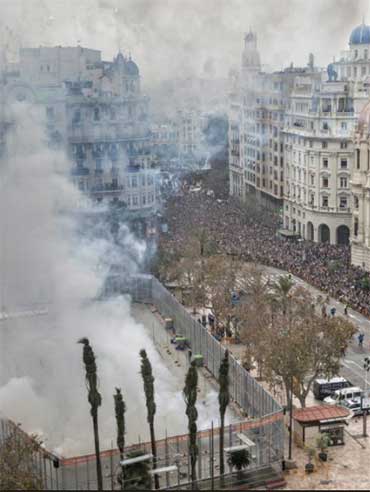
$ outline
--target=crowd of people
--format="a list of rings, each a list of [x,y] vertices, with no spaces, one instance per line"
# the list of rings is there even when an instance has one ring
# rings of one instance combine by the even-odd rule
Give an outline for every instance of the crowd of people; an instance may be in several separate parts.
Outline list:
[[[352,265],[350,261],[350,246],[337,246],[326,243],[319,244],[310,242],[285,239],[278,235],[279,217],[272,212],[242,205],[231,198],[224,200],[216,199],[205,191],[191,192],[188,187],[169,199],[165,213],[169,231],[161,239],[164,249],[171,247],[178,249],[188,241],[190,235],[197,230],[205,231],[207,238],[215,243],[219,252],[234,255],[246,261],[279,268],[299,277],[317,288],[370,318],[370,291],[363,280],[367,275],[365,271]]]

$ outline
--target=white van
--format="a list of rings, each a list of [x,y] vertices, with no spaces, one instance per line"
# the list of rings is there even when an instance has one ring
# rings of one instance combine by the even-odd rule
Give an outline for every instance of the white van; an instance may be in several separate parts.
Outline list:
[[[338,403],[344,400],[356,400],[361,398],[362,392],[361,388],[357,387],[348,387],[346,388],[342,388],[335,391],[332,395],[325,398],[324,397],[324,402],[328,404],[340,404]]]

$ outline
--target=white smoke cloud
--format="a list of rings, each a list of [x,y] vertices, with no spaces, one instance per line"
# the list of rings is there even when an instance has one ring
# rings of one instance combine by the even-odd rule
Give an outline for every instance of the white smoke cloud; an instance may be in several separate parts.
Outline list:
[[[346,47],[351,30],[362,21],[363,15],[369,23],[369,6],[367,0],[286,0],[277,8],[277,0],[266,0],[260,3],[253,0],[149,0],[51,0],[0,0],[2,32],[9,54],[14,57],[17,52],[16,46],[63,45],[75,45],[79,42],[84,46],[102,50],[105,57],[110,58],[121,48],[125,54],[131,52],[141,69],[145,86],[164,79],[179,78],[202,73],[205,63],[212,57],[215,73],[224,78],[233,65],[239,66],[244,33],[251,27],[258,33],[258,41],[264,65],[280,70],[292,61],[296,65],[306,65],[309,51],[314,53],[319,64],[325,66]]]
[[[183,384],[169,370],[154,347],[147,329],[133,318],[129,298],[120,297],[94,302],[103,286],[110,262],[121,264],[132,273],[145,255],[145,245],[134,238],[125,226],[121,227],[114,246],[108,227],[100,226],[99,235],[94,231],[85,231],[76,217],[75,206],[81,202],[80,194],[59,170],[67,171],[70,165],[64,156],[47,148],[42,121],[37,108],[17,103],[9,117],[15,124],[9,133],[7,158],[1,161],[0,174],[0,305],[10,318],[0,320],[0,411],[23,426],[26,431],[42,433],[46,446],[65,455],[90,453],[93,449],[92,428],[82,360],[82,346],[76,343],[79,338],[88,337],[95,351],[103,403],[99,413],[99,419],[102,449],[111,447],[116,438],[113,398],[114,387],[121,387],[127,406],[127,444],[148,438],[145,402],[141,380],[139,350],[145,347],[152,362],[155,378],[157,410],[157,437],[163,437],[167,428],[168,434],[186,432],[185,408],[181,392]],[[205,405],[201,403],[199,422],[202,428],[218,417],[217,400],[213,390]],[[30,317],[32,310],[40,313]]]

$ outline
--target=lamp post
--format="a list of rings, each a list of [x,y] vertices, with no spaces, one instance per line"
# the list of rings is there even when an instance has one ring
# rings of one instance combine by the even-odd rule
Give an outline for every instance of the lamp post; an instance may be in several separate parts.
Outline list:
[[[370,357],[365,357],[363,366],[365,371],[365,387],[364,396],[362,397],[361,406],[361,408],[365,397],[367,401],[368,397],[367,393],[368,387],[368,375],[370,368]],[[367,408],[363,410],[363,437],[367,437],[367,412],[368,414]]]
[[[289,415],[289,446],[288,459],[292,461],[292,437],[293,431],[292,427],[293,423],[293,375],[291,375],[290,384],[290,388]]]

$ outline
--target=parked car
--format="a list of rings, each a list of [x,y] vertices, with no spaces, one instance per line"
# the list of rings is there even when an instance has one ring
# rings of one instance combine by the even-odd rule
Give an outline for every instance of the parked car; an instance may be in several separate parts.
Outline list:
[[[342,400],[339,404],[352,412],[353,416],[358,416],[363,414],[363,411],[361,407],[361,399],[352,400],[354,399],[350,400]]]

